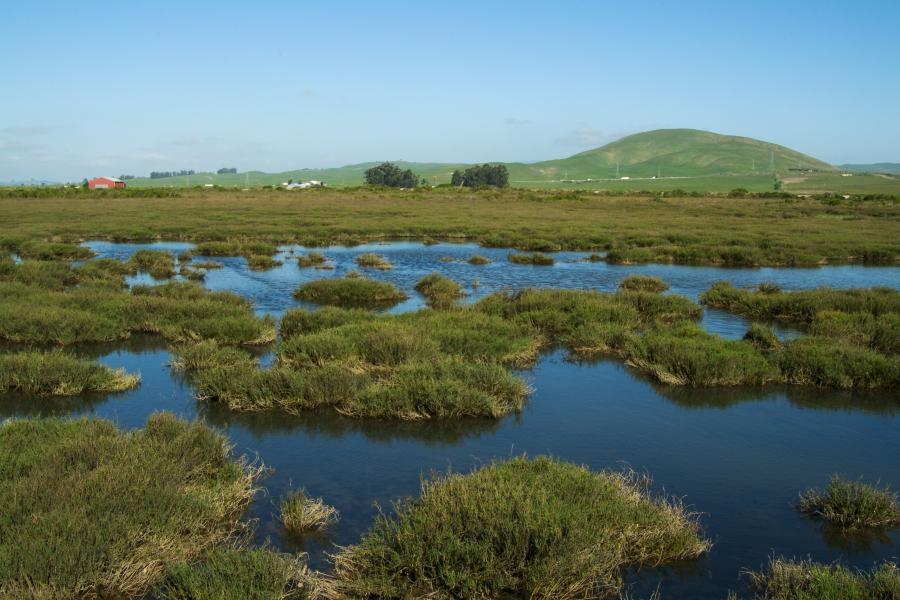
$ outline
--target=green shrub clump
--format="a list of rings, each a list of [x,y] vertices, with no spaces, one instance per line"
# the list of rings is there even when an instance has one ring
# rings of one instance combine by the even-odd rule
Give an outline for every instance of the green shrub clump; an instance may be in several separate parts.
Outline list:
[[[393,268],[393,265],[383,257],[374,253],[363,253],[356,258],[356,263],[361,267],[375,268],[376,269],[385,270]]]
[[[304,268],[319,266],[326,262],[325,256],[318,252],[313,251],[303,255],[297,256],[297,262],[299,267]]]
[[[489,464],[467,475],[451,474],[423,482],[420,497],[395,504],[393,515],[382,514],[358,545],[345,548],[335,557],[336,589],[350,597],[404,598],[421,597],[471,598],[528,597],[533,598],[584,597],[605,598],[619,595],[624,570],[697,557],[710,548],[694,516],[676,501],[650,497],[642,483],[632,473],[592,472],[583,467],[543,457],[535,459],[520,458]]]
[[[900,503],[896,494],[887,486],[879,487],[855,481],[849,481],[834,475],[825,490],[812,489],[801,494],[798,510],[821,518],[843,529],[882,528],[900,525]]]
[[[10,499],[0,504],[3,535],[0,539],[0,596],[7,598],[56,598],[141,597],[171,565],[193,561],[241,530],[240,517],[254,495],[254,483],[258,472],[232,456],[224,436],[198,423],[186,423],[164,413],[151,416],[143,429],[124,433],[111,422],[97,419],[54,419],[8,420],[0,425],[0,497]]]
[[[488,258],[477,254],[470,257],[467,261],[469,264],[478,266],[483,265],[489,264],[491,262]]]
[[[174,268],[175,262],[174,257],[171,253],[159,250],[139,249],[129,259],[127,264],[134,271],[144,272],[156,279],[165,279],[173,277],[176,273]]]

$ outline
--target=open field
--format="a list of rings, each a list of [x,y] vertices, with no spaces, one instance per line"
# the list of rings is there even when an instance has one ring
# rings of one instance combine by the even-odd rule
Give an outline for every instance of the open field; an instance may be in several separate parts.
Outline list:
[[[0,193],[0,215],[2,244],[13,251],[30,239],[205,240],[296,242],[305,244],[348,243],[392,238],[474,240],[490,246],[512,246],[527,250],[579,249],[610,250],[618,262],[673,262],[694,264],[787,265],[857,262],[894,264],[900,256],[900,204],[887,200],[857,200],[802,198],[756,198],[609,196],[587,192],[506,190],[476,191],[443,188],[434,190],[396,191],[374,189],[320,190],[285,192],[266,190],[179,190],[174,197],[130,197],[126,194],[45,191],[46,197],[22,198]]]

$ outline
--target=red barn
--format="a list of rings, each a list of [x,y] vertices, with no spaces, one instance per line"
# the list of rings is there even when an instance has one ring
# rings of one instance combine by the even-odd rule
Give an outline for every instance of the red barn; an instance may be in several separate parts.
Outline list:
[[[97,177],[88,181],[88,187],[92,189],[126,188],[125,182],[119,178],[100,176],[102,177]]]

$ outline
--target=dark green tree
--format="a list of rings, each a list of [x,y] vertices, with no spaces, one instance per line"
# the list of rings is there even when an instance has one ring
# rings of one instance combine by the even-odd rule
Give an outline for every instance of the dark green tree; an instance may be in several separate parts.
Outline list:
[[[509,176],[507,167],[502,164],[485,164],[466,169],[462,176],[462,185],[473,188],[490,186],[504,188],[509,186]]]
[[[451,177],[451,185],[457,187],[464,186],[464,173],[459,170],[454,170]]]
[[[418,178],[410,169],[403,170],[393,163],[386,162],[365,171],[365,180],[367,184],[372,185],[401,188],[413,188],[417,186]]]

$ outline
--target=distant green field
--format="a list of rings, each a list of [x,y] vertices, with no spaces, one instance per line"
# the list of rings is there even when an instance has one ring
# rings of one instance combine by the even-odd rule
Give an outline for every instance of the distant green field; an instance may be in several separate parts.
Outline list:
[[[791,182],[789,178],[785,186],[786,190],[795,193],[815,193],[830,192],[852,194],[900,194],[900,176],[895,176],[868,174],[855,174],[849,177],[845,177],[840,174],[822,174],[811,176],[801,181]]]

